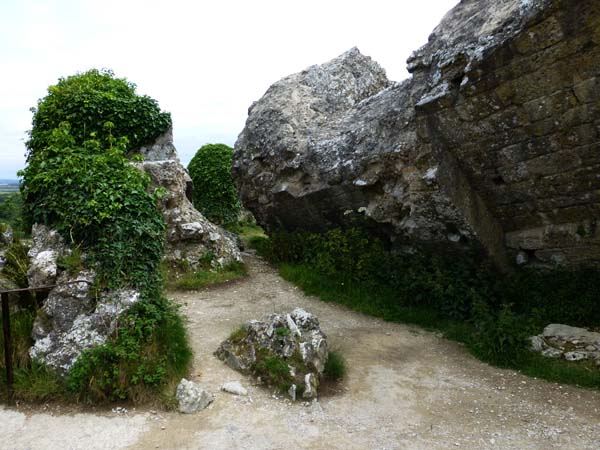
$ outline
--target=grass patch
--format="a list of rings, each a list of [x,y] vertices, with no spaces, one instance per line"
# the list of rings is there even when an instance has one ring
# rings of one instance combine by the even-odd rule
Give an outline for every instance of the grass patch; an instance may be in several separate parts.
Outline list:
[[[225,229],[237,235],[241,241],[243,245],[252,247],[251,241],[262,238],[266,238],[264,231],[261,227],[254,222],[242,222],[234,222],[223,225]]]
[[[387,250],[383,243],[356,230],[333,230],[323,235],[311,233],[276,233],[270,238],[257,236],[249,240],[257,253],[275,264],[283,278],[297,285],[307,294],[320,297],[323,301],[339,303],[353,310],[393,322],[415,324],[430,330],[441,331],[447,338],[463,343],[472,354],[489,364],[516,369],[527,375],[553,381],[600,389],[600,370],[590,362],[570,362],[545,358],[528,350],[528,337],[539,333],[548,323],[562,323],[590,328],[597,325],[600,315],[600,303],[596,300],[600,288],[600,270],[591,268],[543,272],[519,269],[512,275],[499,274],[474,253],[459,256],[424,250],[416,254],[403,254]]]
[[[339,381],[345,378],[347,371],[347,365],[345,360],[343,356],[337,351],[330,351],[328,357],[327,361],[324,368],[323,375],[326,380],[333,381]]]
[[[169,274],[167,284],[169,288],[179,290],[195,290],[204,288],[210,286],[218,285],[242,278],[247,277],[247,269],[244,263],[235,261],[219,269],[201,269],[197,271],[188,271],[178,274]]]

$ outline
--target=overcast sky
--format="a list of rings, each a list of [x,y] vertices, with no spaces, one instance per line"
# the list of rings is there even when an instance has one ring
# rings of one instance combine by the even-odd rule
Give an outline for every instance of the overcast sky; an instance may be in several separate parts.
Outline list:
[[[407,77],[405,62],[410,53],[425,43],[429,34],[445,14],[458,0],[385,1],[379,0],[317,0],[290,1],[242,0],[237,1],[129,0],[2,0],[0,6],[0,178],[15,178],[16,171],[24,167],[24,141],[31,122],[31,108],[60,77],[95,68],[107,68],[137,84],[138,92],[155,98],[164,110],[171,112],[174,124],[174,136],[181,160],[186,165],[199,147],[206,143],[222,142],[232,146],[244,125],[250,104],[261,97],[270,85],[284,76],[333,58],[354,46],[377,61],[385,68],[390,79],[398,81]]]

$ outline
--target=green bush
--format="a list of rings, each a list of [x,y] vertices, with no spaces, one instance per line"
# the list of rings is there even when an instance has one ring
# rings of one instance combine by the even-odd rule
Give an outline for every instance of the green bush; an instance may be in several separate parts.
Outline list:
[[[160,192],[148,192],[150,180],[148,176],[131,165],[126,157],[123,143],[110,143],[106,148],[98,141],[86,141],[80,146],[70,134],[70,126],[64,124],[59,128],[54,130],[48,147],[36,153],[23,171],[22,194],[25,201],[25,215],[31,223],[42,223],[58,230],[69,242],[90,251],[93,261],[98,262],[98,269],[103,280],[110,288],[127,284],[139,289],[155,286],[158,265],[162,256],[165,225],[156,205]]]
[[[238,217],[241,205],[231,174],[231,169],[233,149],[223,144],[206,144],[199,149],[188,165],[188,170],[194,184],[193,197],[193,205],[210,220],[220,224],[236,221]]]
[[[96,139],[107,145],[110,136],[117,138],[127,138],[127,150],[134,150],[152,142],[171,126],[171,118],[169,113],[161,112],[157,102],[149,97],[136,94],[136,85],[124,79],[118,78],[110,71],[93,69],[86,72],[59,79],[57,84],[49,87],[47,96],[38,101],[37,107],[30,109],[33,113],[32,128],[29,133],[30,137],[26,144],[29,151],[29,157],[51,145],[53,131],[64,122],[71,124],[71,134],[76,145],[81,145],[89,139]],[[115,124],[110,133],[103,127],[107,121]]]
[[[143,402],[158,394],[165,385],[179,379],[186,374],[192,356],[181,317],[176,309],[163,297],[158,295],[135,305],[121,321],[117,335],[106,344],[86,351],[81,355],[70,372],[67,381],[69,390],[79,395],[86,402],[99,402],[129,399],[138,402]]]

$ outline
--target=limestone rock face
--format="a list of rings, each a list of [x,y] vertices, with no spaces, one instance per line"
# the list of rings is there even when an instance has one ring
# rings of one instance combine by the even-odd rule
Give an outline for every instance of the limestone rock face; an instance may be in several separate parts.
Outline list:
[[[233,173],[246,206],[268,230],[275,227],[321,229],[342,223],[360,213],[392,240],[402,242],[430,242],[450,244],[478,240],[499,264],[506,264],[509,256],[522,264],[573,265],[600,261],[600,234],[596,225],[600,212],[600,63],[600,4],[594,0],[462,0],[430,35],[429,42],[411,56],[407,66],[413,77],[402,83],[390,83],[378,65],[354,49],[331,61],[278,81],[250,108],[248,120],[235,145]]]
[[[58,272],[57,262],[59,257],[69,253],[63,239],[57,231],[49,228],[41,224],[34,224],[32,228],[32,245],[28,252],[28,256],[30,260],[30,266],[27,273],[29,287],[39,287],[55,284]]]
[[[300,395],[304,398],[312,398],[317,396],[317,388],[329,354],[326,335],[320,328],[318,319],[313,315],[300,308],[296,308],[289,314],[271,314],[264,317],[261,321],[253,320],[246,323],[241,330],[220,345],[214,355],[234,369],[244,373],[253,373],[261,378],[261,381],[269,383],[269,376],[262,367],[267,359],[275,357],[289,368],[289,376],[286,382],[289,395],[296,401],[296,395]]]
[[[250,108],[248,120],[235,145],[233,172],[245,205],[254,213],[258,221],[269,230],[279,226],[289,229],[298,227],[320,230],[363,215],[380,224],[392,237],[409,236],[419,240],[456,240],[471,235],[471,229],[439,188],[436,177],[437,163],[430,153],[423,153],[417,144],[414,107],[409,83],[390,83],[381,67],[356,49],[351,50],[321,66],[313,66],[302,72],[286,78],[273,85],[261,99]]]
[[[0,227],[4,228],[0,232],[0,273],[4,267],[6,263],[6,258],[5,256],[8,249],[10,248],[14,241],[13,233],[12,229],[8,226],[0,223]]]
[[[68,372],[84,350],[104,344],[109,336],[116,330],[118,318],[139,300],[139,292],[127,288],[103,293],[96,298],[90,290],[96,274],[90,270],[85,270],[71,276],[66,272],[61,273],[57,280],[58,286],[51,291],[44,302],[41,313],[35,319],[32,334],[34,343],[29,352],[31,358],[64,374]]]
[[[165,253],[165,259],[173,261],[185,261],[193,267],[197,266],[201,258],[210,252],[214,255],[213,264],[217,266],[222,266],[234,261],[241,261],[241,255],[235,237],[220,227],[208,221],[191,203],[192,181],[186,170],[178,160],[176,150],[172,142],[172,133],[168,132],[157,140],[155,144],[138,152],[147,158],[143,163],[139,164],[140,169],[149,174],[153,187],[160,187],[165,189],[165,193],[159,205],[167,226]]]

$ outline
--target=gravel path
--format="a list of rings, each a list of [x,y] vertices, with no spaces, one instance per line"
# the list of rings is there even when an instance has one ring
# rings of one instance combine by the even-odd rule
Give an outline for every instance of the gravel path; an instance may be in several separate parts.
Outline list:
[[[502,370],[485,365],[467,354],[461,346],[415,327],[386,323],[304,295],[297,288],[281,279],[274,270],[255,256],[246,255],[250,275],[248,279],[225,286],[197,292],[171,294],[187,316],[190,335],[195,352],[193,379],[217,395],[215,402],[206,410],[194,415],[158,412],[150,410],[78,412],[28,411],[0,408],[0,449],[7,449],[209,449],[213,450],[238,449],[358,449],[519,449],[600,450],[600,393],[531,379],[509,370]],[[256,385],[211,356],[218,344],[243,322],[270,312],[284,312],[300,306],[318,316],[332,346],[344,354],[349,365],[348,379],[315,402],[294,404]],[[218,391],[223,382],[240,380],[249,390],[249,397],[238,397]]]

